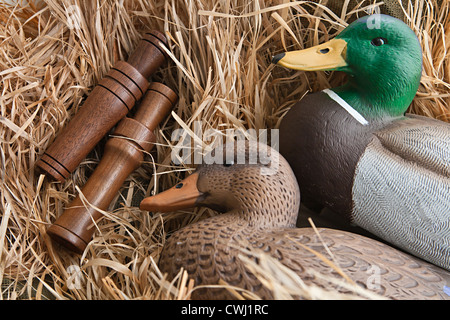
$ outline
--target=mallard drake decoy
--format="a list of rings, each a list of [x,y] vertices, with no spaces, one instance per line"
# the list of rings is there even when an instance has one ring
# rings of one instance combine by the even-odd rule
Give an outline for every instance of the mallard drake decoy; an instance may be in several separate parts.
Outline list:
[[[331,41],[308,49],[283,53],[275,56],[272,62],[285,67],[298,70],[332,70],[343,71],[348,74],[348,82],[342,86],[307,95],[289,110],[280,125],[280,152],[290,164],[298,180],[305,203],[315,203],[344,215],[352,222],[375,235],[396,246],[443,268],[450,270],[450,124],[422,116],[405,114],[416,93],[420,82],[422,67],[422,56],[420,44],[414,32],[400,20],[386,15],[373,15],[361,18],[352,23]]]
[[[238,256],[248,254],[240,249],[261,250],[276,258],[283,264],[297,273],[306,284],[316,283],[316,279],[308,273],[308,269],[313,269],[325,275],[336,276],[331,268],[305,246],[327,256],[326,250],[313,228],[295,228],[300,202],[300,191],[294,175],[288,163],[276,151],[265,145],[253,143],[245,146],[243,151],[235,146],[234,163],[200,165],[193,174],[170,189],[145,199],[139,204],[142,210],[166,212],[197,206],[206,206],[224,213],[187,226],[175,232],[166,242],[159,261],[160,270],[173,279],[183,266],[196,285],[217,285],[221,279],[227,283],[253,292],[263,299],[271,299],[275,296],[247,268]],[[376,292],[388,298],[401,299],[448,299],[443,290],[450,273],[446,271],[375,240],[360,235],[338,230],[319,228],[319,233],[342,269],[354,282],[365,286],[371,274],[367,272],[372,266],[379,268],[379,288]],[[234,298],[224,289],[202,288],[193,292],[193,299],[221,299]],[[271,161],[250,162],[249,159],[258,159],[255,155],[259,154],[263,149]],[[239,155],[245,152],[245,163],[238,163]],[[230,149],[224,146],[223,155]]]

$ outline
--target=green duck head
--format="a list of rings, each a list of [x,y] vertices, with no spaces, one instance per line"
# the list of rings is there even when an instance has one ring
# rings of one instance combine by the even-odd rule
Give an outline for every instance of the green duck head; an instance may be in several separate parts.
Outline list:
[[[396,117],[404,114],[412,101],[419,86],[422,69],[422,54],[420,44],[414,32],[402,21],[387,15],[377,14],[363,17],[353,22],[332,40],[317,46],[303,50],[282,53],[273,57],[273,63],[292,69],[309,71],[326,70],[343,71],[349,75],[347,83],[343,86],[331,89],[351,106],[365,117],[372,118],[391,116]]]

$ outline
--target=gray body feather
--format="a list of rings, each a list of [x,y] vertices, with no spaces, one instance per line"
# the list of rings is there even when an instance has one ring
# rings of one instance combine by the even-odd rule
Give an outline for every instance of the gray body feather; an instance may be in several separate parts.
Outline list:
[[[393,125],[377,132],[361,157],[356,168],[353,189],[353,220],[358,225],[387,241],[411,253],[450,271],[450,128],[448,124],[420,117],[408,116],[410,119],[395,121]]]

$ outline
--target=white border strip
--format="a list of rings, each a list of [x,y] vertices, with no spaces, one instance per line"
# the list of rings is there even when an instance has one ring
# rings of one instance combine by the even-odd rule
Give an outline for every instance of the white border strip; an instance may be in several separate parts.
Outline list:
[[[329,97],[335,101],[340,105],[354,118],[360,123],[363,125],[368,125],[369,123],[361,114],[352,107],[344,100],[338,95],[333,91],[329,89],[324,89],[323,92],[329,95]]]

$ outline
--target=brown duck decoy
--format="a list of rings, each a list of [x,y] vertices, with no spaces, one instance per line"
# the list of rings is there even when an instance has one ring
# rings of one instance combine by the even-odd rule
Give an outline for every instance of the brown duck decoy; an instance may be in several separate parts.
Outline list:
[[[172,279],[183,267],[197,285],[217,285],[221,279],[228,284],[253,292],[263,299],[274,299],[273,293],[256,278],[239,258],[244,252],[240,249],[262,250],[298,274],[306,284],[316,283],[317,279],[306,271],[311,268],[326,275],[337,276],[331,268],[305,246],[327,257],[326,249],[313,228],[295,228],[300,202],[300,191],[294,174],[286,160],[273,149],[264,145],[250,143],[241,149],[235,146],[235,150],[245,154],[244,162],[236,151],[234,161],[222,164],[201,164],[193,174],[170,189],[145,199],[140,204],[140,209],[157,212],[168,212],[196,206],[205,206],[224,213],[190,225],[176,232],[166,241],[158,266]],[[375,240],[360,235],[338,230],[319,228],[318,233],[333,254],[338,265],[349,278],[364,287],[371,275],[367,271],[374,266],[380,269],[378,294],[392,299],[450,299],[443,290],[450,273],[446,271]],[[227,290],[220,288],[201,288],[193,292],[193,299],[234,299]],[[254,156],[262,150],[269,155],[270,163]],[[250,159],[259,159],[253,165]],[[222,150],[225,156],[227,147]]]

